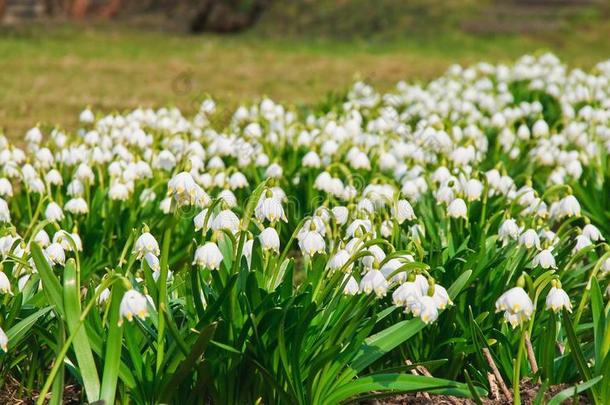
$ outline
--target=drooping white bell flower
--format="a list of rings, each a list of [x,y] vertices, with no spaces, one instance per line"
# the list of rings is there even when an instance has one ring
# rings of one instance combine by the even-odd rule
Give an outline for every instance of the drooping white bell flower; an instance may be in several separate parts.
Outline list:
[[[505,311],[505,318],[510,322],[513,327],[524,322],[524,321],[529,320],[534,310],[533,302],[523,288],[517,286],[510,289],[501,295],[496,302],[496,312]]]
[[[88,214],[89,210],[87,203],[84,199],[79,197],[80,198],[75,198],[71,199],[65,203],[64,208],[67,211],[73,214]]]
[[[0,293],[5,294],[12,294],[11,289],[10,281],[6,275],[3,271],[0,271]]]
[[[532,261],[532,266],[539,266],[545,269],[551,268],[555,269],[557,268],[556,264],[555,259],[550,249],[544,249],[535,256]]]
[[[328,266],[329,270],[334,271],[341,270],[349,261],[351,257],[350,253],[345,249],[340,249],[330,258],[328,262]],[[353,263],[346,267],[345,269],[346,272],[350,272],[353,267]]]
[[[322,236],[318,232],[312,231],[306,231],[299,239],[299,246],[302,252],[307,256],[312,256],[317,253],[322,254],[325,252],[325,248],[326,244]]]
[[[540,241],[539,237],[537,233],[534,229],[527,229],[520,235],[519,239],[519,243],[529,249],[535,248],[540,250]]]
[[[582,234],[588,237],[591,241],[595,242],[604,240],[604,238],[601,233],[597,227],[591,224],[588,224],[583,227]]]
[[[47,206],[45,210],[45,217],[47,220],[54,221],[60,221],[64,219],[64,215],[63,211],[60,206],[56,203],[54,202],[50,202]]]
[[[581,212],[581,208],[579,203],[577,199],[573,195],[569,195],[560,200],[559,210],[559,214],[561,217],[565,217],[580,216]]]
[[[546,298],[546,309],[550,309],[556,313],[562,310],[562,309],[566,309],[568,312],[572,312],[572,305],[569,297],[567,293],[562,289],[560,284],[554,283],[555,285],[552,286]]]
[[[447,208],[447,213],[449,217],[456,218],[462,218],[467,219],[467,207],[463,199],[457,198],[451,202]]]
[[[410,304],[418,299],[422,294],[420,286],[415,283],[416,282],[408,281],[399,286],[393,293],[392,297],[394,305],[402,307],[405,307],[407,312],[410,312]]]
[[[379,297],[383,297],[387,293],[388,287],[388,282],[380,271],[376,269],[371,269],[365,274],[360,282],[359,288],[360,292],[367,294],[371,294],[373,292]]]
[[[417,301],[411,305],[411,311],[414,315],[419,317],[425,324],[429,324],[434,322],[438,317],[439,314],[437,305],[434,299],[427,295],[419,297]],[[417,305],[417,309],[415,309],[415,305]]]
[[[232,211],[227,209],[219,212],[213,219],[211,224],[211,228],[216,231],[219,230],[227,230],[235,234],[239,230],[240,221],[236,214]]]
[[[44,248],[48,246],[51,243],[50,238],[47,232],[43,229],[42,229],[34,236],[34,241]]]
[[[443,310],[447,307],[453,305],[453,303],[449,296],[447,291],[442,285],[434,284],[434,291],[432,297],[435,302],[438,309]]]
[[[10,223],[11,221],[11,217],[8,205],[4,199],[0,198],[0,222]]]
[[[341,206],[336,206],[338,207],[333,207],[331,211],[337,224],[342,225],[346,223],[349,215],[349,211],[347,207]]]
[[[262,221],[267,220],[274,223],[280,220],[287,221],[281,201],[274,197],[271,191],[268,191],[266,195],[259,201],[255,210],[255,215],[258,220]]]
[[[520,229],[515,220],[510,218],[504,221],[500,227],[498,233],[499,240],[505,243],[509,241],[510,239],[517,240],[519,236]]]
[[[139,236],[134,245],[133,251],[137,256],[138,259],[141,259],[147,253],[151,253],[156,256],[159,256],[160,252],[159,246],[156,240],[153,235],[148,232],[144,232]]]
[[[152,271],[155,272],[160,271],[160,262],[159,258],[152,253],[151,252],[147,252],[144,256],[144,260]]]
[[[121,301],[119,313],[120,313],[119,326],[122,325],[125,318],[131,322],[135,315],[144,321],[148,315],[148,300],[144,295],[133,289],[129,289],[124,295]]]
[[[396,207],[393,207],[392,214],[398,223],[401,224],[406,220],[412,220],[416,218],[414,211],[411,205],[407,200],[401,199],[396,203]]]
[[[216,243],[209,241],[211,242],[207,242],[202,246],[198,247],[195,253],[194,258],[193,264],[213,270],[217,270],[220,266],[223,259],[222,253]]]
[[[354,278],[354,277],[346,273],[345,278],[349,278],[344,288],[343,293],[346,295],[351,295],[351,296],[355,295],[359,292],[359,288],[358,283]]]
[[[260,233],[259,238],[263,249],[273,251],[279,254],[280,245],[280,241],[279,236],[276,230],[271,227],[266,228]]]
[[[6,353],[8,350],[8,338],[6,334],[2,328],[0,328],[0,348]]]
[[[586,235],[582,234],[576,236],[576,244],[574,248],[574,252],[578,252],[592,245],[592,241]]]
[[[57,264],[63,266],[65,263],[65,253],[64,249],[61,244],[56,242],[57,243],[51,243],[44,251],[45,255],[49,262],[53,265]]]

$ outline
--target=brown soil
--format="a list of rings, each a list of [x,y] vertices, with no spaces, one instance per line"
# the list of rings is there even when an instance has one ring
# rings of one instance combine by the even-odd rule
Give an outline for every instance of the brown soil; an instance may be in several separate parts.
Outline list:
[[[472,400],[461,398],[442,395],[429,395],[429,399],[420,393],[416,394],[403,394],[381,399],[363,401],[359,405],[456,405],[472,405],[476,403]],[[528,379],[521,382],[521,400],[523,405],[528,405],[533,403],[539,390],[539,385],[532,384]],[[545,400],[547,401],[564,389],[569,387],[569,385],[562,384],[549,387],[545,393]],[[505,405],[513,403],[502,397],[500,399],[482,398],[483,405]],[[584,393],[579,395],[577,404],[582,405],[590,404],[589,398]],[[573,403],[569,401],[565,403]]]

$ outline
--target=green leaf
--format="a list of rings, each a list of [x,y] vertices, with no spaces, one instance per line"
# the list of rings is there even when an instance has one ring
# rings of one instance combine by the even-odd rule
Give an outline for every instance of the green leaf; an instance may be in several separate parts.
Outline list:
[[[93,402],[99,400],[100,386],[100,382],[88,337],[85,328],[80,327],[76,332],[76,336],[72,343],[85,390],[89,402]],[[72,258],[65,263],[64,274],[64,308],[66,321],[70,334],[75,333],[81,314],[80,291],[80,286],[78,274],[75,262]]]
[[[40,246],[35,242],[31,242],[31,253],[43,285],[43,291],[49,302],[51,304],[55,306],[57,312],[62,316],[64,311],[63,304],[63,297],[60,283],[44,255]]]
[[[592,387],[600,381],[602,380],[603,376],[598,376],[588,381],[569,388],[563,390],[554,396],[546,405],[561,405],[565,401],[569,399],[577,394],[582,392]]]
[[[38,319],[47,314],[52,308],[50,307],[45,307],[32,314],[20,321],[5,332],[8,338],[8,344],[12,347],[16,347],[27,334],[30,329],[34,326]]]
[[[582,379],[586,382],[592,379],[591,372],[586,362],[571,321],[568,313],[564,308],[562,316],[562,322],[565,328],[571,353]],[[591,386],[591,392],[592,400],[597,404],[598,393],[595,387]]]
[[[108,326],[108,332],[105,346],[103,374],[102,378],[100,394],[100,399],[107,404],[114,404],[119,373],[121,362],[123,327],[118,325],[120,314],[119,312],[121,299],[124,293],[125,289],[122,283],[115,283],[111,293]]]
[[[334,390],[328,397],[324,399],[324,404],[336,404],[349,399],[353,399],[359,395],[376,391],[396,393],[419,392],[432,392],[430,393],[466,397],[470,397],[470,392],[468,387],[464,384],[448,380],[438,378],[407,374],[378,374],[357,379],[341,386]],[[486,395],[485,391],[481,391],[481,394]]]

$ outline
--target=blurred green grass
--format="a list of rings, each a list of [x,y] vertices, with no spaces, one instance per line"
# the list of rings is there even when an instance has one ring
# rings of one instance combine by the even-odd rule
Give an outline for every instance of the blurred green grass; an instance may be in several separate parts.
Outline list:
[[[596,24],[583,24],[553,33],[530,35],[473,35],[451,28],[420,35],[342,39],[334,36],[272,36],[263,27],[240,35],[191,35],[129,28],[123,24],[64,24],[56,26],[31,26],[0,30],[0,125],[10,137],[20,137],[27,128],[41,122],[69,127],[74,126],[79,111],[87,105],[104,111],[123,110],[144,106],[176,105],[188,113],[194,111],[208,93],[227,107],[266,96],[296,105],[305,105],[321,101],[327,93],[345,90],[354,79],[363,79],[384,90],[391,88],[399,80],[426,80],[440,74],[452,63],[468,64],[482,60],[491,62],[510,61],[524,53],[553,51],[572,66],[590,67],[599,61],[610,58],[610,23],[596,20]]]

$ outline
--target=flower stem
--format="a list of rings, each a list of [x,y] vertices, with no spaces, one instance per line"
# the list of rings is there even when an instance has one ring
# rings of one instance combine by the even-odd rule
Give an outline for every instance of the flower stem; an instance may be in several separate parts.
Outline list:
[[[513,383],[514,405],[520,405],[520,380],[521,362],[523,355],[525,343],[525,331],[522,326],[520,329],[520,337],[518,351],[517,356],[514,362],[513,379]]]

